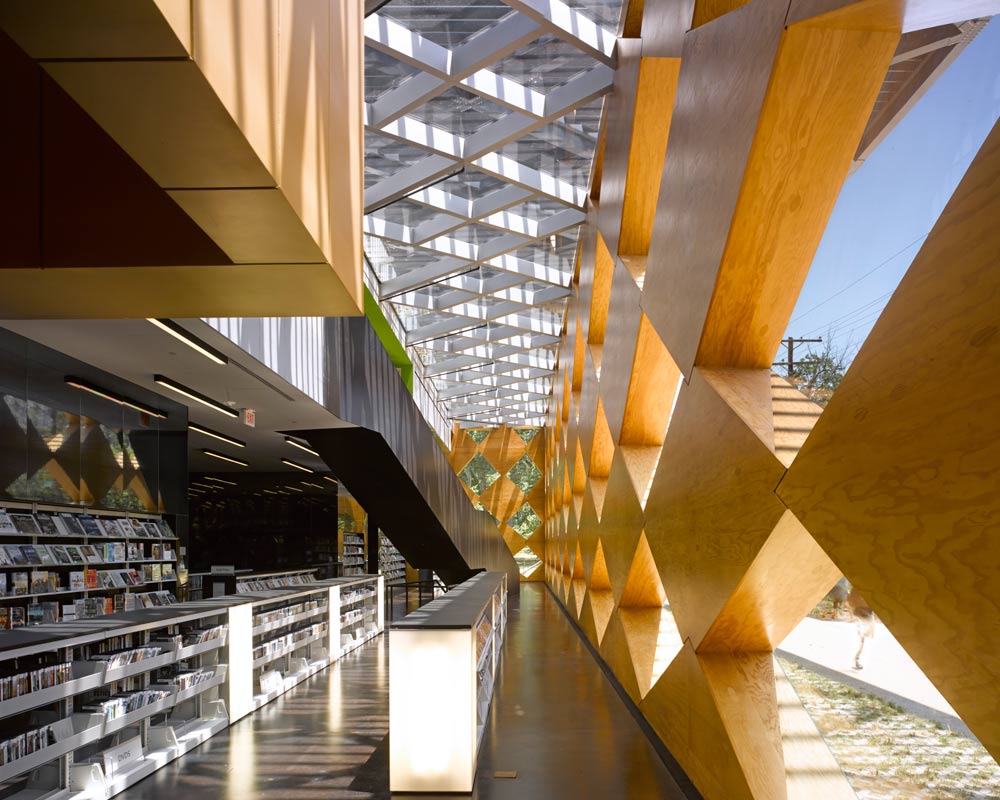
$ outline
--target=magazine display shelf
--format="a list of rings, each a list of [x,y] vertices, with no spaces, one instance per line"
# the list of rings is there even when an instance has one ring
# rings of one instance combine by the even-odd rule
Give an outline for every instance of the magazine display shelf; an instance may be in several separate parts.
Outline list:
[[[322,669],[341,655],[340,596],[364,597],[361,606],[372,605],[371,628],[355,639],[359,644],[382,632],[382,577],[366,577],[326,580],[299,587],[263,591],[42,625],[0,632],[0,675],[58,674],[63,682],[51,685],[23,681],[16,686],[35,690],[0,700],[0,717],[11,738],[0,744],[0,790],[13,800],[81,800],[114,796]],[[254,666],[251,657],[254,642],[276,638],[310,625],[322,626],[320,634],[307,636],[271,656],[266,665]],[[306,603],[319,604],[302,614],[287,614],[281,620],[255,626],[254,618]],[[49,743],[31,752],[22,747],[14,759],[3,748],[22,734],[36,745],[43,740]],[[143,699],[146,703],[135,708],[126,703]],[[266,675],[264,691],[259,680]]]
[[[0,546],[5,551],[0,557],[0,629],[31,625],[40,621],[31,619],[33,611],[43,610],[48,617],[43,623],[53,622],[52,616],[65,617],[70,609],[77,617],[83,614],[74,605],[88,601],[103,614],[104,599],[109,598],[114,611],[131,610],[130,606],[142,607],[135,595],[169,591],[175,587],[178,564],[178,539],[158,515],[4,500],[0,505]],[[48,561],[15,562],[10,554],[23,546],[48,552]],[[93,585],[87,585],[85,578],[76,586],[71,579],[74,574],[84,575],[109,576],[107,585],[96,579]],[[64,555],[67,548],[73,552],[92,551],[93,559],[69,557],[61,561],[53,555],[57,549]],[[41,591],[34,581],[36,574],[59,586]],[[104,552],[106,548],[121,545],[113,556]],[[26,583],[20,585],[15,581],[18,574],[26,577]],[[139,523],[140,531],[134,528],[132,522]],[[17,528],[22,522],[26,525],[24,530]],[[126,572],[135,576],[126,580]]]
[[[491,572],[478,574],[390,626],[390,792],[472,792],[478,755],[490,709],[507,619],[507,573]]]

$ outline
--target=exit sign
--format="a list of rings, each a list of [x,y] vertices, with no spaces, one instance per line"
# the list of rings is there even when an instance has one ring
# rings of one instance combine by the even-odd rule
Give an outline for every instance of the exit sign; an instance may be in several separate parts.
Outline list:
[[[247,408],[242,410],[242,418],[243,424],[251,428],[255,427],[255,410],[253,409]]]

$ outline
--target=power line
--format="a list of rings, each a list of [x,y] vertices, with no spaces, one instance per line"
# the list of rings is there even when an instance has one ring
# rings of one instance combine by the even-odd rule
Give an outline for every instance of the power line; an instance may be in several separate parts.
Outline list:
[[[868,277],[875,272],[888,264],[912,247],[915,244],[925,238],[929,235],[929,231],[918,237],[904,247],[858,278],[854,281],[815,306],[791,320],[790,324],[796,322],[824,305],[850,289]]]
[[[865,316],[874,305],[888,299],[893,294],[892,290],[838,317],[834,318],[826,323],[808,331],[805,335],[810,335],[824,330],[832,332],[854,323],[856,315]],[[879,309],[879,314],[884,307],[884,303]]]

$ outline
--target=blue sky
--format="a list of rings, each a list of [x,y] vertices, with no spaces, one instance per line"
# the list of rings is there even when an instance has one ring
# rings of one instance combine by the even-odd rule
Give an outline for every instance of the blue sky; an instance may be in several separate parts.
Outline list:
[[[785,335],[800,337],[830,336],[837,348],[851,344],[854,350],[862,343],[929,232],[985,138],[1000,116],[1000,17],[991,21],[844,185]],[[783,347],[777,357],[785,357]]]

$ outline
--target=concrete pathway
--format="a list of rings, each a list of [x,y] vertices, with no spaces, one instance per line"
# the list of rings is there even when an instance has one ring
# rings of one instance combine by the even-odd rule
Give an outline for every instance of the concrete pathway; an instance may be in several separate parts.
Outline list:
[[[883,696],[910,701],[908,710],[939,720],[939,716],[958,718],[956,713],[897,641],[881,622],[876,622],[875,638],[866,643],[862,660],[865,669],[859,671],[852,667],[859,640],[854,623],[805,618],[780,645],[777,653],[778,657],[788,657],[806,666],[818,666],[828,673],[835,673],[846,678],[845,682]],[[921,708],[931,710],[937,714],[921,713]]]

